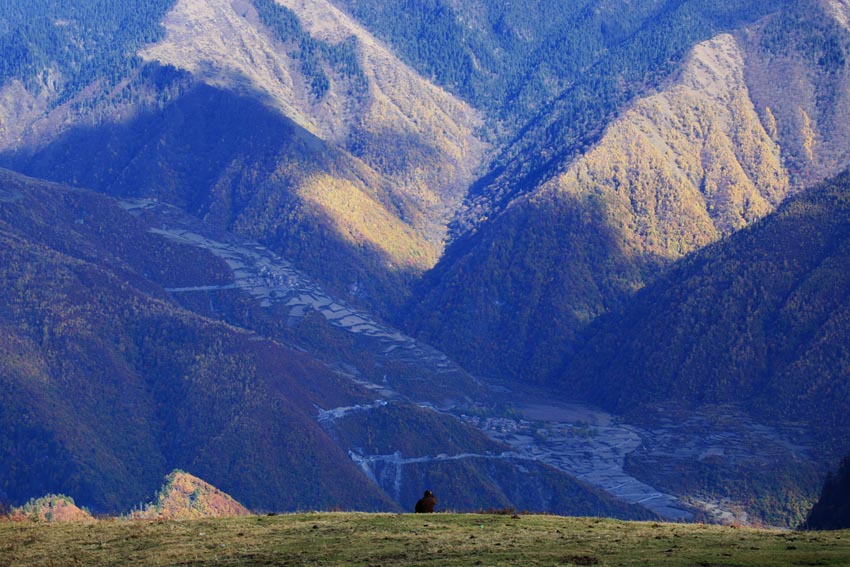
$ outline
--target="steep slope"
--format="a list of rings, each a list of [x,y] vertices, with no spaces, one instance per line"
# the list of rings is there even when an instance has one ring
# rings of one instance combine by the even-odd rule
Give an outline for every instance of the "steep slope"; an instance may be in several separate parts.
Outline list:
[[[608,52],[667,9],[664,2],[641,0],[630,2],[627,7],[605,0],[582,0],[566,4],[551,0],[534,0],[521,5],[487,0],[464,2],[449,0],[418,2],[407,0],[337,0],[336,2],[390,44],[402,57],[426,76],[433,77],[442,85],[479,108],[487,110],[490,119],[496,119],[509,130],[528,120]]]
[[[84,90],[66,102],[55,94],[16,82],[7,83],[0,98],[0,115],[14,119],[0,142],[6,165],[29,174],[124,196],[153,196],[184,207],[216,226],[259,239],[286,255],[349,299],[389,312],[406,297],[411,279],[433,265],[442,251],[447,222],[458,206],[485,148],[473,133],[480,121],[473,109],[417,76],[350,19],[324,3],[283,6],[267,1],[246,2],[182,0],[166,15],[164,37],[140,53],[151,65],[131,68],[118,84]]]
[[[471,132],[480,120],[470,107],[419,77],[357,24],[325,0],[273,3],[268,0],[248,2],[180,0],[165,20],[166,39],[144,51],[142,56],[191,71],[211,84],[244,90],[252,88],[268,95],[271,103],[283,109],[283,113],[322,139],[340,146],[392,181],[394,195],[417,200],[420,218],[407,221],[420,228],[424,223],[439,245],[441,225],[462,196],[484,149]],[[347,53],[338,54],[350,70],[342,72],[318,58],[315,65],[323,68],[328,87],[319,99],[309,88],[310,77],[304,74],[305,37],[329,48],[351,45]],[[291,53],[298,53],[301,60],[293,59]]]
[[[216,226],[256,238],[289,257],[341,293],[379,307],[399,302],[410,279],[436,260],[436,250],[399,217],[416,214],[410,200],[393,199],[387,194],[388,182],[351,157],[254,100],[204,85],[172,69],[149,69],[149,76],[133,90],[155,93],[157,83],[182,93],[162,108],[139,114],[126,123],[72,130],[31,156],[13,158],[12,165],[24,172],[124,197],[151,197],[180,207]]]
[[[4,25],[0,31],[0,50],[4,55],[0,67],[0,85],[14,80],[32,89],[46,88],[58,90],[66,99],[97,81],[114,82],[139,63],[139,58],[132,55],[146,43],[160,39],[164,32],[159,22],[173,4],[173,0],[155,0],[141,4],[128,0],[108,2],[101,0],[53,1],[38,0],[27,3],[5,3],[4,8]]]
[[[847,70],[850,7],[843,1],[821,0],[816,2],[794,4],[782,12],[756,26],[740,38],[747,62],[746,73],[752,99],[768,132],[783,148],[783,159],[795,186],[812,185],[836,174],[846,166],[850,152],[850,135],[846,126],[850,103],[847,93],[849,78]]]
[[[435,269],[426,276],[407,321],[410,329],[481,374],[540,381],[569,353],[578,332],[597,317],[614,308],[652,279],[669,263],[736,230],[773,210],[785,197],[810,182],[850,164],[850,157],[837,141],[847,132],[847,121],[831,119],[848,97],[840,85],[849,76],[844,58],[827,69],[809,63],[797,86],[816,92],[828,90],[835,96],[806,99],[814,107],[802,111],[796,97],[774,97],[767,108],[765,93],[769,85],[783,85],[782,66],[772,67],[763,62],[781,58],[798,61],[797,69],[811,59],[810,44],[791,41],[797,27],[787,22],[804,22],[832,42],[840,55],[850,35],[820,11],[793,8],[776,14],[736,34],[725,34],[696,46],[675,79],[659,93],[636,101],[607,127],[598,143],[524,198],[515,199],[505,212],[483,225],[477,234],[456,241]],[[804,114],[824,118],[800,122],[785,119]],[[805,174],[793,165],[802,159],[811,164]],[[808,143],[816,154],[804,155]],[[811,140],[805,145],[796,143],[802,137]]]
[[[130,517],[142,519],[184,519],[240,516],[249,515],[250,511],[235,500],[229,495],[200,479],[184,471],[176,470],[166,476],[164,484],[158,492],[154,501],[146,506],[141,510],[133,513]]]
[[[770,423],[802,423],[818,430],[826,455],[847,451],[849,391],[845,373],[850,355],[847,299],[850,290],[846,267],[850,250],[850,174],[845,173],[819,188],[792,199],[776,213],[751,227],[678,263],[658,281],[639,293],[623,312],[600,321],[592,327],[587,345],[560,377],[564,390],[628,412],[639,412],[642,404],[671,402],[693,408],[702,404],[734,404]]]
[[[565,45],[577,44],[580,54],[595,44],[593,39],[584,45],[586,38],[596,38],[606,27],[605,21],[611,21],[623,34],[602,32],[602,44],[577,66],[565,65],[566,79],[562,87],[541,102],[535,95],[536,80],[520,102],[533,108],[490,163],[486,174],[471,186],[464,209],[453,222],[453,233],[459,238],[473,233],[486,221],[495,218],[515,200],[536,190],[541,185],[566,171],[574,160],[598,143],[607,126],[636,101],[668,86],[696,44],[754,23],[788,4],[785,0],[753,1],[740,2],[728,0],[675,0],[658,2],[631,2],[625,8],[620,4],[603,1],[579,14],[579,21],[590,18],[576,29],[566,25],[564,37],[540,50],[537,66],[545,69],[552,59],[559,60]],[[554,76],[543,83],[557,82],[558,72]],[[511,97],[506,102],[509,106],[516,101]]]
[[[824,475],[848,449],[850,391],[847,384],[848,344],[848,281],[846,268],[850,249],[850,176],[843,174],[825,186],[793,198],[772,215],[752,227],[686,258],[629,302],[623,311],[601,318],[588,328],[586,341],[558,378],[565,396],[585,399],[623,413],[646,429],[665,429],[669,424],[693,422],[691,436],[703,438],[716,428],[696,415],[714,415],[737,422],[752,421],[751,430],[773,429],[785,432],[788,456],[763,458],[717,446],[687,459],[677,455],[688,437],[650,440],[630,457],[627,469],[641,480],[673,494],[724,494],[747,510],[749,515],[775,525],[800,523],[816,497]],[[746,466],[751,470],[742,480],[737,478]]]
[[[163,279],[179,285],[201,273],[212,276],[222,271],[215,259],[153,235],[113,203],[94,194],[64,190],[3,173],[1,206],[3,303],[0,309],[0,398],[1,486],[12,502],[22,502],[35,493],[63,492],[100,511],[124,511],[153,491],[166,471],[178,467],[194,469],[252,506],[273,509],[339,505],[369,509],[392,509],[393,503],[365,477],[315,421],[315,405],[335,407],[367,399],[363,391],[302,354],[233,327],[194,315],[171,302],[162,288],[149,279],[161,272]],[[121,258],[126,256],[151,272],[147,278]]]
[[[4,4],[4,24],[0,30],[0,111],[0,148],[5,149],[20,143],[33,135],[32,129],[54,131],[62,128],[63,118],[74,120],[80,116],[80,104],[67,104],[73,100],[85,99],[85,107],[103,99],[143,61],[135,53],[145,44],[163,38],[164,32],[161,21],[175,0],[158,0],[142,3],[131,0],[108,2],[101,0],[37,0],[33,2]],[[57,108],[60,115],[52,120],[45,120]]]

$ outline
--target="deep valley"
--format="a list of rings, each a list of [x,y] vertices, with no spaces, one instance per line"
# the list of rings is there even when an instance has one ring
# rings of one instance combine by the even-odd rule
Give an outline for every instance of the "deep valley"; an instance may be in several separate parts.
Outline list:
[[[850,445],[850,4],[842,0],[575,0],[534,0],[521,6],[495,0],[41,0],[0,2],[0,505],[42,510],[37,497],[54,494],[65,511],[70,497],[96,514],[142,514],[141,505],[177,469],[196,476],[183,490],[231,495],[234,509],[274,514],[306,510],[409,511],[425,489],[436,491],[442,511],[518,511],[642,520],[795,528],[827,491]],[[822,497],[821,511],[841,508]]]

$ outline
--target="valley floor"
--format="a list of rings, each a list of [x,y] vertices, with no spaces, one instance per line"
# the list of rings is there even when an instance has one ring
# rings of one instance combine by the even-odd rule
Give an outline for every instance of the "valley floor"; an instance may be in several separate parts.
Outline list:
[[[48,524],[0,522],[0,567],[13,566],[83,565],[90,566],[144,565],[148,566],[199,565],[257,566],[262,565],[306,565],[349,566],[438,565],[442,566],[495,565],[551,566],[559,565],[651,566],[845,566],[850,564],[850,532],[797,532],[724,527],[699,524],[666,524],[563,517],[459,514],[407,515],[347,513],[314,513],[186,521],[131,521],[111,519],[84,523]]]
[[[508,445],[519,455],[551,465],[630,503],[642,505],[667,521],[692,521],[701,519],[724,524],[765,525],[753,522],[746,511],[747,505],[732,498],[706,494],[700,486],[690,486],[678,497],[665,491],[664,487],[677,484],[670,477],[691,475],[706,463],[718,464],[730,483],[750,482],[769,471],[781,471],[807,467],[814,461],[811,434],[803,428],[774,428],[758,423],[734,406],[710,406],[686,411],[670,407],[657,407],[653,417],[645,416],[641,426],[585,404],[559,401],[556,393],[511,384],[511,390],[505,389],[502,401],[514,410],[511,417],[484,418],[461,416],[495,439]],[[787,517],[781,522],[767,525],[794,526],[803,519]],[[695,518],[696,509],[704,515]],[[762,482],[774,482],[771,476]]]

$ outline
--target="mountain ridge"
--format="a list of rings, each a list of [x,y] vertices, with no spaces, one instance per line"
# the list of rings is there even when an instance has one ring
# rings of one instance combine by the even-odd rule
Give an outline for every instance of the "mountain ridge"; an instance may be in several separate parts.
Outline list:
[[[638,295],[633,303],[590,332],[588,345],[608,344],[605,355],[590,346],[560,378],[565,388],[571,382],[588,396],[609,405],[636,407],[660,391],[652,385],[664,384],[665,399],[687,404],[740,402],[761,417],[774,421],[804,422],[818,428],[826,449],[834,442],[840,451],[846,420],[842,417],[846,394],[839,376],[846,352],[840,338],[846,330],[844,307],[847,280],[841,267],[850,234],[847,200],[850,176],[847,172],[788,201],[775,213],[744,230],[686,258]],[[637,355],[632,347],[651,339],[653,352]],[[604,374],[621,383],[612,390],[606,390],[612,382],[593,379]],[[619,343],[625,329],[632,339]],[[654,379],[645,382],[649,366]],[[700,391],[698,398],[684,392]],[[691,316],[698,312],[703,313],[698,321]]]
[[[794,77],[802,90],[835,92],[834,100],[844,104],[844,91],[836,87],[848,77],[846,60],[836,55],[829,69],[804,67],[798,62],[812,58],[810,43],[790,41],[799,26],[813,24],[813,35],[832,38],[839,54],[846,48],[847,30],[837,31],[821,13],[791,8],[767,17],[743,31],[716,37],[696,46],[675,78],[656,94],[637,99],[606,127],[599,140],[582,155],[564,164],[564,171],[517,199],[473,235],[454,242],[435,269],[425,275],[408,306],[404,321],[410,332],[448,352],[474,372],[509,379],[540,381],[572,347],[578,332],[594,318],[616,308],[676,259],[748,224],[774,209],[785,197],[850,164],[850,157],[837,142],[846,134],[845,121],[834,120],[833,99],[809,96],[802,111],[791,97],[775,95],[785,66],[770,67],[764,62],[778,59],[798,61]],[[804,172],[794,165],[808,162]],[[548,321],[545,332],[537,323]]]
[[[276,17],[293,21],[301,38],[280,38],[261,19],[253,2],[179,0],[164,18],[165,32],[139,52],[148,65],[137,67],[106,93],[93,87],[60,104],[51,90],[29,93],[20,82],[5,85],[0,114],[9,120],[9,135],[2,140],[4,165],[35,176],[127,196],[117,179],[130,184],[134,195],[168,198],[218,225],[264,241],[355,300],[385,313],[405,300],[411,280],[435,263],[443,247],[447,224],[487,147],[474,134],[481,121],[477,111],[416,75],[351,20],[324,4],[280,4]],[[312,46],[338,46],[337,39],[354,42],[346,57],[353,57],[365,83],[352,91],[350,78],[335,71],[332,63],[320,58],[311,63],[328,81],[328,92],[318,101],[310,93],[304,64],[310,51],[292,52],[300,40]],[[250,136],[269,132],[275,125],[284,131],[258,148]],[[199,163],[192,151],[218,157],[215,166]],[[69,139],[74,145],[85,143],[90,149],[67,156]],[[69,175],[64,163],[86,161],[75,176]],[[172,192],[150,186],[154,171]],[[196,193],[187,201],[173,200],[174,193]],[[189,131],[173,129],[182,120],[188,120]],[[253,199],[255,208],[245,216],[244,206]],[[216,96],[196,96],[200,91],[221,93]],[[157,119],[171,125],[157,131]],[[325,255],[344,267],[337,271]],[[135,131],[120,134],[129,122]]]

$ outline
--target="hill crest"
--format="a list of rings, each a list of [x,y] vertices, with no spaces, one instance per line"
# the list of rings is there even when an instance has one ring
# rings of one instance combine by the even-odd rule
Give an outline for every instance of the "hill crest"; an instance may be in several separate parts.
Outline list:
[[[12,508],[9,514],[9,519],[13,521],[54,522],[85,521],[95,519],[88,511],[77,506],[73,498],[59,494],[49,494],[39,498],[33,498],[22,506]]]
[[[195,476],[180,470],[175,470],[166,477],[163,485],[152,502],[139,511],[131,512],[130,517],[134,519],[188,519],[241,516],[250,515],[250,511],[228,494]]]

